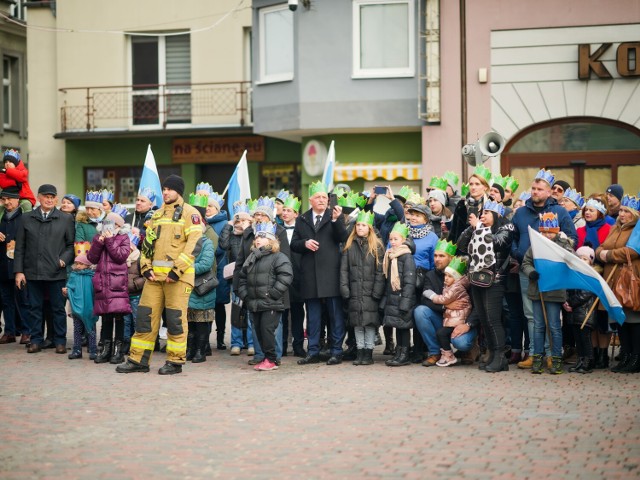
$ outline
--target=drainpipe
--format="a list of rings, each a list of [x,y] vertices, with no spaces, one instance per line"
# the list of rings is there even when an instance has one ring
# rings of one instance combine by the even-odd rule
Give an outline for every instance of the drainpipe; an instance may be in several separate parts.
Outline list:
[[[460,0],[460,53],[461,75],[461,140],[460,145],[465,145],[467,142],[467,91],[466,68],[466,0]],[[465,158],[461,154],[461,176],[463,184],[467,181],[467,164]]]

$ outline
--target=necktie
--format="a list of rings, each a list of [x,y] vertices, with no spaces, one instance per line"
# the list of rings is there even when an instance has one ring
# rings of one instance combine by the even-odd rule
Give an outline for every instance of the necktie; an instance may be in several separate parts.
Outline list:
[[[285,224],[284,228],[287,230],[292,230],[296,227],[294,226],[286,226]]]
[[[320,215],[316,215],[316,220],[314,226],[315,229],[317,230],[318,227],[322,218],[322,216]]]

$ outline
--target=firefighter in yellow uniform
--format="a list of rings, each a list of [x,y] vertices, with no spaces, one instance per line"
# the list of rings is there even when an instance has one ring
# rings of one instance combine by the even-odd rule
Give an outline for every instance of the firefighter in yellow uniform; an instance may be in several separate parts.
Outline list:
[[[202,218],[197,210],[184,201],[182,197],[185,188],[183,179],[176,175],[171,175],[162,183],[164,204],[154,213],[146,230],[146,236],[141,249],[140,265],[141,273],[147,278],[139,303],[136,322],[136,331],[131,340],[130,353],[127,361],[116,368],[118,373],[148,372],[150,360],[153,352],[164,309],[167,329],[166,362],[157,373],[164,375],[180,373],[186,358],[186,346],[188,330],[187,313],[188,303],[195,278],[193,250],[202,233]]]

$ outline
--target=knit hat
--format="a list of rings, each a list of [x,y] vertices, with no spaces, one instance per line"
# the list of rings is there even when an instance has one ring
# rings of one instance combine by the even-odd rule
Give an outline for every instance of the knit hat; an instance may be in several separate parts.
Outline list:
[[[501,200],[503,199],[505,195],[504,188],[498,183],[493,183],[492,188],[494,188],[498,190],[500,193],[501,197],[500,201]]]
[[[183,179],[179,175],[172,174],[167,177],[162,184],[163,189],[166,188],[176,191],[180,196],[183,196],[185,188],[185,184]]]
[[[570,187],[569,183],[563,180],[556,180],[553,185],[554,186],[558,185],[559,186],[563,188],[563,191],[565,191],[570,188]]]
[[[579,248],[578,248],[576,252],[576,255],[580,257],[585,256],[587,256],[590,260],[590,264],[594,264],[593,263],[595,259],[595,253],[593,249],[591,247],[587,246],[583,246]]]
[[[443,206],[447,206],[446,194],[444,191],[436,189],[429,191],[428,199],[434,198],[436,200],[440,202]]]
[[[80,198],[73,194],[67,194],[62,198],[69,200],[74,206],[76,210],[79,208],[81,202]]]
[[[16,166],[20,163],[21,159],[20,153],[17,151],[13,149],[8,149],[4,151],[3,158],[3,163],[6,162],[10,162],[14,164]]]
[[[76,256],[74,260],[74,263],[78,263],[86,265],[91,266],[92,264],[88,259],[85,253],[80,255]]]
[[[612,184],[607,188],[606,193],[609,193],[614,196],[620,201],[621,201],[624,194],[624,192],[623,187],[619,184]]]
[[[122,227],[124,224],[124,218],[120,215],[112,211],[107,214],[106,219],[112,222],[118,227]]]
[[[12,198],[16,199],[20,198],[20,194],[19,196],[20,191],[18,187],[16,186],[10,186],[3,189],[2,190],[0,194],[0,197]]]

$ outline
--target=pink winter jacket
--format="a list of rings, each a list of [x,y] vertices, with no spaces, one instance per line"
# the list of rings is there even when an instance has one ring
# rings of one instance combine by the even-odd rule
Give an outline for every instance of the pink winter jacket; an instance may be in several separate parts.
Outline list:
[[[431,298],[432,303],[444,305],[443,324],[444,327],[454,327],[463,324],[466,320],[470,313],[472,308],[471,300],[468,293],[469,281],[467,276],[463,276],[449,287],[445,286],[441,295],[437,295]]]

